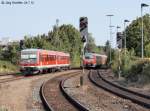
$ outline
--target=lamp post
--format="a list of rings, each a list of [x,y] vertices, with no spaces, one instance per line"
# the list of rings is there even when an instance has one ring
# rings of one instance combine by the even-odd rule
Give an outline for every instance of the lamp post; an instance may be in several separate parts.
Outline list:
[[[125,27],[126,29],[126,23],[129,22],[130,22],[130,21],[126,19],[125,21],[124,19],[124,44],[125,54],[126,56],[126,32]]]
[[[115,27],[111,25],[111,17],[115,15],[109,14],[109,15],[105,15],[109,17],[110,21],[109,25],[110,35],[110,43],[109,41],[110,47],[110,54],[109,52],[110,56],[109,54],[110,58],[110,66],[111,64],[111,46],[112,34],[112,27]]]
[[[143,51],[144,53],[143,48],[143,43],[144,45],[143,40],[143,7],[147,7],[150,6],[144,3],[141,3],[141,39],[142,37],[141,42],[141,56],[143,60],[144,55]]]

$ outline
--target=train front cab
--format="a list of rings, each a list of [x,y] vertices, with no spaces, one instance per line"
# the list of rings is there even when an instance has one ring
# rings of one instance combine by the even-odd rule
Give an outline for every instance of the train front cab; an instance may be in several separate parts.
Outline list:
[[[91,53],[85,53],[85,58],[84,56],[83,63],[85,68],[95,68],[96,66],[96,57]]]
[[[35,50],[24,50],[22,51],[21,52],[20,68],[20,71],[25,75],[30,74],[28,75],[32,74],[40,72],[39,71],[38,66],[37,68],[38,64],[38,52]]]

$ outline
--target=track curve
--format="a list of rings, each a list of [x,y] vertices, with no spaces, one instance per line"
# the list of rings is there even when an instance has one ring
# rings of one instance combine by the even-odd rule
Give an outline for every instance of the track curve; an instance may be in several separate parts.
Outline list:
[[[70,73],[54,78],[47,81],[41,86],[41,88],[40,92],[41,98],[46,110],[49,111],[60,111],[60,107],[62,111],[80,111],[80,110],[79,106],[75,107],[72,103],[74,102],[70,100],[70,101],[67,100],[69,96],[70,99],[71,97],[68,95],[67,94],[66,96],[65,90],[63,86],[64,82],[67,79],[65,78],[76,76],[76,75],[81,73],[81,71],[77,71],[73,73]],[[86,111],[88,110],[84,110],[82,111]]]
[[[75,99],[71,96],[65,91],[64,82],[70,78],[68,78],[66,79],[61,81],[60,86],[60,88],[63,94],[68,100],[69,101],[76,107],[77,107],[79,111],[89,111],[89,109],[87,108],[82,104]]]
[[[102,77],[99,71],[91,71],[91,74],[90,72],[89,77],[90,81],[91,81],[97,86],[104,89],[105,90],[110,92],[114,94],[123,98],[128,99],[138,104],[147,108],[150,108],[150,102],[149,95],[140,94],[136,92],[132,91],[128,89],[126,89],[122,87],[112,83],[109,81],[108,81]]]

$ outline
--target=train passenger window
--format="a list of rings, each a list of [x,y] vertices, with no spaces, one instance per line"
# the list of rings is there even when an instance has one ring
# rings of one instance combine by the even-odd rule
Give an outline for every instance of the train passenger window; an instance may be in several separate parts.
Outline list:
[[[29,55],[21,55],[21,59],[28,59],[29,57]]]
[[[47,56],[47,60],[50,61],[50,58],[48,54]]]
[[[56,58],[55,57],[54,55],[49,55],[49,60],[52,61]]]
[[[42,61],[46,61],[46,56],[44,55],[42,55]]]
[[[42,61],[42,55],[39,55],[39,61]]]
[[[93,55],[91,54],[85,54],[85,59],[93,59]]]
[[[57,56],[57,60],[59,60],[59,56]]]
[[[44,56],[42,56],[42,61],[44,61]]]
[[[53,56],[51,54],[50,58],[51,62],[53,60]]]
[[[30,53],[29,58],[37,58],[37,55],[35,54],[31,54]]]
[[[46,61],[49,61],[49,58],[47,54],[46,59]]]
[[[56,56],[54,56],[54,60],[56,60]]]
[[[44,57],[45,61],[47,61],[47,56]]]

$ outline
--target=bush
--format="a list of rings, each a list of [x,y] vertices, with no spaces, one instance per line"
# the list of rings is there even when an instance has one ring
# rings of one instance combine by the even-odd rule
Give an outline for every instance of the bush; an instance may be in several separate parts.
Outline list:
[[[131,52],[126,51],[126,55],[125,56],[125,52],[123,49],[120,53],[120,62],[119,61],[119,52],[117,51],[115,51],[115,57],[113,61],[112,68],[116,75],[117,76],[118,76],[119,68],[119,64],[120,64],[121,74],[122,77],[125,77],[128,82],[138,82],[140,84],[145,84],[150,83],[150,60],[148,59],[140,59],[134,56],[134,50],[130,51]]]
[[[116,75],[118,76],[119,68],[120,65],[121,75],[121,76],[126,77],[128,74],[131,67],[134,63],[134,60],[133,62],[132,58],[134,55],[134,51],[133,51],[128,52],[127,50],[125,55],[125,50],[120,51],[120,52],[116,50],[114,53],[114,58],[112,66],[112,68]],[[120,55],[120,59],[119,61],[119,57]]]
[[[135,64],[133,65],[132,66],[130,71],[128,72],[130,72],[127,77],[126,77],[128,81],[133,82],[137,82],[141,84],[143,84],[150,83],[150,61],[148,60],[137,60]]]

